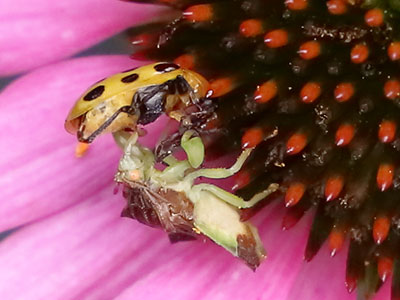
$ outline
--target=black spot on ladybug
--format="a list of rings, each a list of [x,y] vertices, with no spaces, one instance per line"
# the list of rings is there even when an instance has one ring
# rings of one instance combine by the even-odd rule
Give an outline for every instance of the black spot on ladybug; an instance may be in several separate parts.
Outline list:
[[[162,63],[155,65],[154,68],[157,72],[165,73],[170,72],[176,70],[180,68],[178,65],[171,63]]]
[[[135,73],[128,75],[122,78],[121,81],[121,82],[125,83],[129,83],[133,82],[139,78],[139,75]]]
[[[105,89],[104,85],[100,85],[93,89],[88,93],[84,96],[83,100],[87,101],[91,101],[101,96],[103,93]]]

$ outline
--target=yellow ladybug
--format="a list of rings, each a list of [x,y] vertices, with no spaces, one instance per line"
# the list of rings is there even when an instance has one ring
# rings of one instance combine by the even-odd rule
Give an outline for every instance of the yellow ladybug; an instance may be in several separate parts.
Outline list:
[[[183,108],[196,103],[198,99],[205,97],[208,89],[208,81],[198,73],[182,68],[175,64],[166,62],[160,62],[119,73],[105,79],[92,86],[75,104],[69,113],[65,122],[65,127],[68,132],[76,134],[80,142],[91,143],[101,132],[115,132],[126,129],[135,130],[137,124],[144,125],[154,121],[164,112],[178,121],[184,116]]]

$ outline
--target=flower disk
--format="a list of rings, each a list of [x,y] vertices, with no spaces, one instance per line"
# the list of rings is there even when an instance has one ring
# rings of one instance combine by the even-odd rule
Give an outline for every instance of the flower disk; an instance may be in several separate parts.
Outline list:
[[[159,29],[154,43],[137,49],[148,58],[159,61],[182,61],[183,57],[191,59],[189,66],[219,87],[210,94],[216,108],[213,123],[195,127],[204,136],[211,127],[215,134],[210,135],[208,149],[220,153],[234,153],[242,147],[256,147],[241,173],[246,175],[246,180],[237,182],[235,193],[246,199],[275,182],[280,183],[280,199],[284,199],[291,227],[310,209],[314,209],[315,215],[305,254],[305,260],[311,260],[326,240],[333,255],[341,250],[345,238],[350,240],[346,279],[347,286],[350,292],[358,285],[360,295],[373,295],[389,275],[393,273],[392,298],[398,299],[400,292],[400,139],[397,129],[400,118],[400,10],[396,1],[297,0],[193,1],[184,0],[160,1],[155,2],[170,5],[182,11],[181,17]]]

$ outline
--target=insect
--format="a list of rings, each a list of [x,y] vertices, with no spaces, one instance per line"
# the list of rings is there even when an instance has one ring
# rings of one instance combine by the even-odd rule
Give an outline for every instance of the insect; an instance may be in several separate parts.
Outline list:
[[[154,121],[164,112],[179,122],[185,114],[185,108],[198,103],[199,99],[205,96],[208,88],[208,81],[199,74],[189,70],[180,68],[177,64],[162,62],[145,66],[119,73],[100,81],[92,86],[75,104],[69,113],[65,122],[65,127],[68,132],[77,135],[79,142],[90,143],[100,134],[104,132],[115,132],[127,129],[135,131],[137,125],[145,125]]]
[[[156,227],[162,227],[168,234],[172,242],[183,240],[192,239],[201,234],[206,236],[233,254],[246,262],[254,270],[266,256],[256,228],[249,223],[240,221],[239,209],[251,207],[279,189],[279,184],[270,184],[268,188],[256,194],[247,201],[212,184],[206,183],[193,183],[198,178],[227,178],[238,172],[252,151],[252,148],[245,149],[231,168],[200,168],[204,158],[204,146],[200,137],[194,136],[195,131],[187,131],[182,135],[181,146],[186,153],[188,159],[180,160],[176,159],[172,154],[163,159],[167,166],[164,170],[160,170],[155,167],[155,157],[152,151],[137,143],[138,132],[129,135],[125,133],[114,133],[117,142],[125,148],[115,180],[124,184],[124,195],[128,203],[122,215],[136,219],[144,224]]]

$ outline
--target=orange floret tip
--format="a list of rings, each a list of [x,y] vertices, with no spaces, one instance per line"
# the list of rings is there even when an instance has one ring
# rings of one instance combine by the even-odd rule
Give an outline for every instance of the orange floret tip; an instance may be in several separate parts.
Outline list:
[[[393,182],[394,170],[394,166],[390,164],[381,164],[378,169],[376,178],[378,189],[382,192],[387,190],[392,186]]]
[[[356,44],[351,50],[350,56],[353,63],[360,64],[364,62],[368,59],[369,54],[369,50],[367,46],[363,44]]]
[[[295,182],[297,183],[292,183],[287,190],[285,195],[285,199],[284,199],[286,207],[290,207],[295,205],[300,201],[304,194],[306,188],[304,184],[303,183]]]
[[[311,103],[313,102],[320,96],[321,92],[321,87],[318,83],[314,82],[307,82],[302,88],[300,92],[300,99],[305,103]]]
[[[351,142],[353,138],[355,133],[355,129],[353,125],[349,124],[344,124],[340,126],[339,127],[336,132],[335,139],[335,144],[342,147],[347,145]]]
[[[347,5],[345,1],[343,0],[328,0],[326,4],[329,12],[334,15],[339,15],[343,14],[347,12]]]
[[[270,48],[277,48],[282,47],[288,44],[288,39],[289,39],[287,31],[283,29],[279,29],[268,32],[265,36],[264,39],[264,43]]]
[[[257,86],[257,88],[254,94],[254,98],[256,102],[261,103],[267,103],[277,95],[278,89],[277,83],[274,80],[270,80],[266,82],[259,86]]]
[[[200,4],[198,5],[194,5],[187,8],[183,13],[183,17],[188,20],[192,22],[204,22],[212,20],[213,16],[213,9],[211,5],[209,4]]]
[[[346,274],[345,284],[347,289],[348,293],[351,293],[356,289],[357,285],[357,278],[354,276],[353,276]]]
[[[284,216],[282,220],[281,226],[282,230],[288,230],[292,228],[292,227],[296,225],[303,215],[303,213],[294,212],[293,210],[286,210],[286,214]]]
[[[393,141],[395,137],[396,133],[397,126],[395,122],[393,121],[388,120],[384,120],[380,123],[379,128],[378,134],[379,140],[383,143],[389,143]]]
[[[263,132],[261,128],[255,127],[253,128],[251,128],[247,129],[242,137],[242,148],[255,148],[263,139]]]
[[[335,87],[334,94],[336,101],[341,102],[345,102],[349,100],[354,94],[354,88],[353,84],[349,83],[340,83]]]
[[[300,57],[306,60],[310,60],[319,56],[321,52],[321,47],[319,42],[315,41],[310,41],[303,43],[300,47],[298,51]]]
[[[210,89],[207,95],[213,97],[218,97],[226,94],[230,92],[233,88],[234,87],[232,78],[226,77],[224,78],[220,78],[210,82]]]
[[[299,153],[304,149],[307,144],[307,137],[305,134],[301,133],[295,133],[289,138],[286,144],[286,153],[290,155],[295,155]]]
[[[389,58],[393,61],[395,61],[400,60],[400,42],[392,42],[389,46],[387,51],[388,53]]]
[[[373,227],[373,236],[375,243],[379,245],[380,244],[386,239],[389,233],[390,227],[390,220],[388,217],[384,216],[379,216],[374,220]]]
[[[325,184],[325,193],[326,201],[331,201],[337,198],[341,192],[343,188],[344,184],[344,180],[342,176],[333,176],[328,178]]]
[[[195,65],[195,58],[193,55],[189,54],[183,54],[175,59],[174,62],[182,68],[189,69],[193,69]]]
[[[261,21],[257,19],[249,19],[244,21],[240,24],[239,29],[240,34],[244,36],[245,37],[254,37],[263,33],[263,26]]]
[[[87,152],[89,148],[89,144],[87,143],[79,142],[76,147],[75,152],[75,156],[79,158],[83,157]]]
[[[379,278],[380,278],[382,282],[385,282],[387,278],[391,276],[393,267],[393,259],[388,257],[384,257],[384,256],[378,258],[378,262],[377,266]]]
[[[291,10],[302,10],[306,9],[308,5],[308,1],[306,0],[286,0],[285,3],[286,6]]]
[[[393,80],[388,80],[384,85],[384,93],[386,97],[392,100],[398,98],[400,95],[400,83],[398,80],[392,79]]]
[[[368,26],[373,27],[378,27],[384,24],[384,15],[382,10],[378,8],[374,8],[374,9],[369,10],[365,13],[364,18],[365,21]]]
[[[333,257],[334,256],[342,249],[344,242],[345,237],[345,233],[341,230],[337,228],[333,228],[328,238],[328,245],[331,252],[331,256]]]

